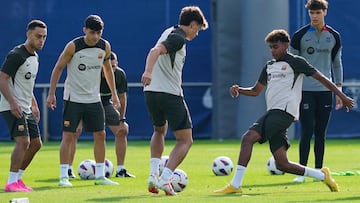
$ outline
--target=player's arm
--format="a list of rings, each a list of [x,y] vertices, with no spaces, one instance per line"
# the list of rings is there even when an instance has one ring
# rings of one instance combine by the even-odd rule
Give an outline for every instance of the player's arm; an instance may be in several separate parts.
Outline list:
[[[72,58],[75,52],[75,44],[71,40],[65,47],[63,51],[59,57],[52,72],[50,82],[50,86],[48,95],[47,102],[48,107],[52,109],[56,108],[56,99],[55,94],[56,86],[59,80],[63,70],[70,61]]]
[[[0,71],[0,90],[2,94],[3,97],[8,101],[10,106],[11,112],[15,117],[20,118],[21,118],[22,114],[22,112],[21,108],[17,103],[13,95],[10,90],[9,86],[8,81],[10,78],[10,76],[4,72]]]
[[[144,86],[150,85],[152,77],[152,72],[155,64],[159,56],[167,53],[167,50],[164,44],[160,43],[158,44],[156,44],[149,52],[147,56],[146,62],[145,69],[142,75],[141,81]]]
[[[316,71],[313,75],[312,73],[312,77],[317,80],[330,90],[336,94],[342,101],[344,106],[345,106],[347,111],[354,107],[354,100],[351,98],[347,96],[341,91],[339,90],[337,86],[333,83],[319,71]]]
[[[103,70],[105,78],[110,90],[112,95],[111,99],[115,108],[118,109],[120,106],[119,100],[117,96],[115,82],[114,72],[111,66],[110,59],[111,52],[111,48],[110,44],[106,41],[106,53],[103,64]]]
[[[31,110],[36,122],[39,122],[40,118],[40,112],[39,110],[37,101],[34,94],[32,96],[32,101]]]
[[[240,94],[248,96],[258,96],[261,92],[265,86],[264,85],[257,81],[254,86],[250,87],[240,87],[240,86],[236,84],[231,86],[230,89],[230,95],[233,97],[238,97]]]

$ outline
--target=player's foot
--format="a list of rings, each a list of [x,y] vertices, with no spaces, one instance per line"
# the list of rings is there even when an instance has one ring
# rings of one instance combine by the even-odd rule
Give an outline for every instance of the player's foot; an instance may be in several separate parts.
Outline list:
[[[130,177],[131,178],[135,178],[136,176],[132,174],[128,173],[126,169],[121,169],[120,171],[116,172],[116,177],[122,177],[126,178]]]
[[[59,186],[66,187],[71,187],[72,185],[72,184],[69,180],[69,178],[63,177],[64,178],[60,178],[59,182]]]
[[[4,189],[5,192],[27,192],[29,191],[24,188],[20,186],[19,186],[18,182],[14,182],[10,184],[6,184],[5,188]]]
[[[72,169],[68,169],[68,174],[69,178],[76,178],[76,175],[74,174]]]
[[[296,176],[295,180],[294,178],[293,181],[295,183],[304,183],[305,181],[305,176]]]
[[[325,167],[324,166],[321,170],[325,175],[325,177],[323,181],[329,188],[331,192],[338,192],[339,190],[338,186],[334,179],[331,176],[331,174],[329,168]]]
[[[156,187],[157,181],[157,177],[154,175],[150,175],[148,179],[148,190],[151,194],[152,193],[158,194],[159,192],[157,188]]]
[[[170,196],[174,196],[177,195],[172,186],[170,181],[165,181],[160,178],[158,182],[157,181],[156,186],[159,190],[160,189],[164,191],[166,195]]]
[[[94,184],[97,185],[119,185],[119,183],[112,181],[109,179],[105,177],[101,177],[103,178],[96,179]]]
[[[240,188],[236,188],[234,187],[230,184],[228,184],[228,185],[220,189],[214,191],[214,193],[219,194],[227,194],[238,193],[242,193],[241,186]]]
[[[17,181],[19,186],[27,190],[28,191],[33,191],[33,189],[32,188],[27,186],[22,180],[23,179],[20,179]]]

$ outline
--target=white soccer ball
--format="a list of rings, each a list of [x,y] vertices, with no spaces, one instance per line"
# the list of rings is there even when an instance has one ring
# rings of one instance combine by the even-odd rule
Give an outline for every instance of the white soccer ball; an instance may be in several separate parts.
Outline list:
[[[105,177],[108,178],[112,176],[114,171],[114,166],[112,162],[110,160],[106,159],[105,160],[105,170],[104,168],[105,172]]]
[[[233,169],[233,163],[229,157],[225,156],[220,156],[216,158],[215,159],[212,164],[212,169],[213,173],[217,176],[225,176],[230,175]]]
[[[180,169],[175,169],[172,175],[171,179],[171,183],[173,188],[175,192],[180,192],[184,190],[188,184],[188,177],[185,171],[184,171]]]
[[[284,172],[278,169],[277,168],[276,166],[274,157],[272,155],[272,158],[271,156],[267,162],[266,167],[267,165],[267,169],[270,175],[283,175],[284,173]]]
[[[159,175],[161,175],[163,170],[166,166],[168,162],[169,158],[169,156],[162,156],[159,164]]]
[[[81,179],[87,180],[94,179],[95,179],[95,166],[96,162],[93,160],[88,159],[81,162],[78,167],[78,173]]]

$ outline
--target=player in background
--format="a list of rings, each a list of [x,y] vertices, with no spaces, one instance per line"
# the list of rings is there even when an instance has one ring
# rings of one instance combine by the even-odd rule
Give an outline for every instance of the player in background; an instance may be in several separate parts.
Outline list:
[[[327,0],[308,0],[305,6],[308,10],[308,12],[311,22],[303,27],[296,31],[291,40],[290,49],[291,53],[302,56],[311,64],[317,68],[326,77],[333,80],[336,85],[340,90],[343,82],[343,68],[341,59],[342,51],[342,47],[339,33],[331,27],[325,23],[324,19],[327,14],[328,4]],[[301,134],[299,145],[299,164],[307,166],[310,149],[310,144],[314,133],[314,144],[315,168],[320,170],[323,166],[323,162],[325,149],[326,132],[333,104],[333,93],[316,80],[310,77],[304,78],[302,95],[302,99],[300,107],[300,112]],[[336,105],[335,110],[342,109],[342,100],[336,95]],[[298,176],[292,181],[301,183],[306,181],[304,176]]]
[[[298,175],[307,176],[323,181],[333,193],[339,191],[338,185],[332,177],[328,168],[324,167],[320,170],[308,167],[289,161],[287,155],[287,151],[290,145],[287,135],[287,130],[294,121],[298,119],[299,113],[299,105],[301,101],[301,95],[302,83],[304,75],[312,77],[339,96],[348,112],[354,105],[354,101],[341,92],[329,79],[307,62],[304,58],[288,53],[290,38],[288,34],[285,30],[274,30],[266,36],[265,41],[269,46],[273,59],[266,63],[255,85],[251,87],[241,87],[235,84],[230,87],[230,96],[237,97],[241,94],[248,96],[258,96],[266,85],[266,96],[267,112],[255,122],[250,127],[242,137],[241,143],[241,147],[236,169],[231,183],[221,189],[213,191],[218,194],[242,193],[241,188],[246,169],[251,157],[253,146],[256,142],[263,143],[269,140],[270,149],[278,169],[284,172]]]
[[[120,109],[115,109],[112,104],[111,99],[111,92],[109,87],[103,74],[102,74],[100,86],[100,93],[101,99],[105,114],[105,124],[110,128],[112,132],[115,136],[115,149],[117,160],[117,164],[116,177],[126,177],[135,178],[135,176],[127,171],[124,166],[127,144],[127,136],[129,131],[129,127],[126,121],[127,95],[128,86],[125,72],[118,65],[117,55],[113,52],[111,52],[110,61],[112,68],[114,72],[116,88],[118,96],[120,103]],[[79,126],[77,132],[77,136],[74,137],[74,142],[71,148],[70,153],[70,158],[68,174],[71,179],[76,177],[73,171],[72,165],[76,149],[77,138],[81,134],[82,126]]]
[[[120,104],[116,92],[114,74],[110,62],[111,47],[109,42],[101,38],[104,24],[101,18],[96,15],[90,15],[85,19],[83,31],[85,35],[71,40],[65,47],[53,69],[50,82],[49,94],[47,100],[48,107],[52,109],[56,107],[55,89],[63,70],[67,66],[67,75],[64,86],[64,92],[63,129],[62,140],[60,146],[60,175],[59,186],[72,186],[68,174],[70,156],[69,152],[73,143],[74,137],[76,137],[76,129],[81,119],[86,131],[93,132],[94,142],[94,154],[96,163],[95,176],[95,185],[115,185],[119,184],[106,178],[104,168],[105,168],[106,136],[104,128],[104,110],[101,103],[100,93],[100,87],[101,71],[103,71],[107,82],[111,91],[113,104],[115,108],[119,108]]]
[[[146,61],[145,69],[142,75],[141,81],[144,86],[144,92],[146,105],[154,128],[150,146],[151,150],[150,169],[150,175],[148,181],[148,190],[152,193],[158,193],[158,188],[165,191],[166,195],[176,195],[170,183],[170,178],[173,172],[183,160],[188,152],[193,142],[192,135],[192,124],[188,108],[185,102],[182,87],[182,70],[184,65],[186,54],[186,40],[190,41],[196,37],[199,31],[207,29],[208,24],[200,8],[196,6],[187,6],[182,9],[179,18],[179,25],[173,26],[164,31],[154,47],[149,52]],[[176,138],[176,144],[170,154],[168,163],[159,179],[159,164],[164,148],[164,140],[168,128],[169,125]]]
[[[7,183],[4,189],[5,192],[28,192],[34,190],[23,182],[22,177],[27,167],[28,167],[35,155],[40,149],[42,145],[38,123],[40,119],[40,114],[37,102],[33,93],[34,89],[35,81],[38,72],[39,58],[36,52],[42,49],[46,40],[47,34],[47,27],[45,23],[39,20],[31,20],[27,26],[26,39],[25,43],[17,46],[10,51],[2,65],[0,73],[0,89],[1,93],[0,102],[0,111],[6,123],[12,139],[16,142],[10,158],[10,171],[8,177]]]

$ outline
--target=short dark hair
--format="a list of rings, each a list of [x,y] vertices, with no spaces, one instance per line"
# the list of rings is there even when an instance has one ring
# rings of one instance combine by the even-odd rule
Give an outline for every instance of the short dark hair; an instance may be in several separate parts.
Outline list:
[[[37,27],[43,28],[47,28],[46,24],[42,21],[40,20],[33,20],[29,22],[27,26],[27,30],[30,31],[28,30],[33,30]]]
[[[111,52],[110,56],[110,60],[114,60],[118,58],[117,57],[115,53],[113,52]]]
[[[95,15],[90,15],[85,19],[84,24],[85,28],[88,28],[95,31],[99,31],[103,29],[104,25],[104,24],[101,18],[99,17],[101,16]]]
[[[325,0],[308,0],[306,4],[305,3],[305,8],[307,8],[309,10],[326,10],[328,7],[328,2]]]
[[[202,30],[204,30],[208,28],[208,23],[203,14],[201,10],[198,6],[187,6],[182,8],[179,18],[179,25],[183,25],[188,26],[192,21],[196,21],[199,25],[201,25]]]
[[[290,42],[290,37],[286,30],[282,29],[278,29],[270,32],[265,38],[265,42],[268,43],[273,43],[278,42],[278,41],[287,43]]]

